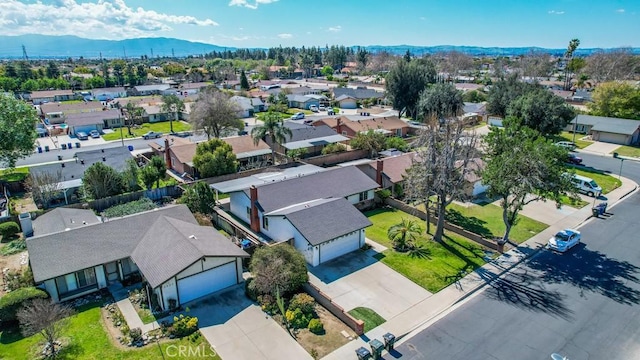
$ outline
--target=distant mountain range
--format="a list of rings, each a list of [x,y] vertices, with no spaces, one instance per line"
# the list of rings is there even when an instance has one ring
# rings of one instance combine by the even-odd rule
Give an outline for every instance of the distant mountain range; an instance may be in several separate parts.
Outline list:
[[[87,39],[74,36],[22,35],[20,36],[0,36],[0,58],[23,58],[23,45],[28,57],[32,59],[42,59],[76,57],[93,58],[122,58],[127,57],[138,58],[144,55],[151,57],[162,56],[172,56],[181,57],[204,54],[214,51],[237,50],[232,47],[225,47],[198,42],[194,42],[172,38],[143,38],[120,40],[105,40]],[[534,47],[485,47],[444,45],[440,46],[384,45],[364,46],[369,51],[375,53],[383,51],[399,55],[404,54],[408,50],[414,55],[421,55],[447,51],[459,51],[473,56],[484,55],[490,56],[503,55],[522,55],[531,51],[544,52],[556,55],[562,55],[566,49],[553,49]],[[578,48],[576,55],[585,56],[602,49],[590,49]],[[640,54],[640,48],[632,48],[633,53]]]

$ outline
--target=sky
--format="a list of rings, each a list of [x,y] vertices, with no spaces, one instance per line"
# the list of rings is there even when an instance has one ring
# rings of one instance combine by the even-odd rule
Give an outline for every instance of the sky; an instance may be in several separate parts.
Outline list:
[[[320,1],[304,0],[0,0],[0,35],[38,34],[53,35],[74,35],[87,38],[115,40],[142,37],[168,37],[238,48],[286,46],[365,45],[413,45],[420,46],[453,45],[510,47],[535,46],[550,48],[565,48],[571,39],[580,38],[582,48],[602,47],[607,48],[627,46],[640,47],[640,0],[324,0]]]

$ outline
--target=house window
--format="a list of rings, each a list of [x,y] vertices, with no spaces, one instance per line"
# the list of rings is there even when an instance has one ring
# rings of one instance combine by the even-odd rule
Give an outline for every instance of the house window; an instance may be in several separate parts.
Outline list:
[[[345,136],[347,135],[347,131],[342,131],[342,135]]]
[[[76,276],[79,289],[80,288],[81,288],[94,285],[98,282],[96,282],[96,277],[94,268],[90,268],[80,271],[76,272]]]
[[[246,209],[246,214],[247,218],[249,218],[250,220],[251,216],[251,207],[247,206]]]
[[[267,229],[268,231],[269,225],[268,217],[264,216],[263,217],[263,227],[266,231]]]
[[[97,282],[94,268],[88,268],[80,271],[55,278],[55,281],[60,297],[69,296],[82,291],[89,287],[95,286]]]
[[[361,202],[367,200],[368,200],[369,191],[368,193],[368,191],[364,191],[364,192],[359,193],[359,201]]]

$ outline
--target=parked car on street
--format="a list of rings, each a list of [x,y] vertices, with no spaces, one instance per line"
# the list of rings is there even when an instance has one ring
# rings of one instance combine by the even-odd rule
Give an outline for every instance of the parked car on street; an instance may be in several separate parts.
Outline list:
[[[303,112],[299,112],[295,114],[290,118],[293,120],[300,120],[305,118],[305,114]]]
[[[562,141],[554,143],[556,146],[563,147],[571,151],[575,150],[577,146],[575,143],[568,141]]]
[[[320,111],[325,111],[327,110],[325,106],[321,105],[318,107],[319,112]]]
[[[97,130],[93,130],[91,131],[90,131],[89,135],[93,138],[100,138],[100,134]]]
[[[572,176],[571,180],[574,185],[579,192],[584,193],[591,197],[598,197],[601,195],[602,189],[593,179],[576,174]]]
[[[148,139],[152,139],[159,138],[164,134],[160,132],[149,131],[142,136],[144,140]]]
[[[566,162],[576,165],[581,165],[583,160],[583,159],[572,153],[569,153],[567,158]]]
[[[76,135],[77,139],[80,140],[88,140],[88,136],[87,133],[83,132],[77,132]]]
[[[552,250],[560,252],[565,252],[571,248],[579,243],[581,239],[581,234],[579,231],[572,229],[564,229],[555,234],[548,242],[548,247]]]

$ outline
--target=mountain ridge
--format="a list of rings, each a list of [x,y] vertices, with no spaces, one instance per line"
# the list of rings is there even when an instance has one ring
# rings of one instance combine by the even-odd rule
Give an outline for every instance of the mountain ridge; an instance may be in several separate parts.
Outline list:
[[[23,58],[22,46],[24,45],[29,58],[36,59],[65,58],[69,57],[100,58],[138,58],[142,56],[154,57],[159,56],[172,56],[181,57],[202,55],[214,51],[220,52],[228,50],[232,51],[239,48],[233,47],[227,47],[204,43],[165,37],[151,37],[117,40],[111,40],[89,39],[71,35],[57,36],[31,34],[15,36],[0,36],[0,59]],[[414,55],[422,55],[448,51],[459,51],[473,56],[522,55],[532,51],[549,53],[555,55],[563,55],[566,49],[557,49],[532,46],[512,47],[493,47],[446,45],[429,46],[411,45],[401,45],[370,45],[362,47],[373,53],[384,51],[398,55],[404,54],[407,50]],[[578,56],[586,56],[597,51],[605,51],[611,49],[595,48],[578,48],[574,54]],[[640,48],[630,48],[633,53],[640,54]],[[349,46],[354,49],[359,46]]]

